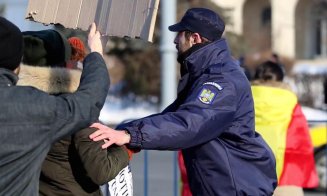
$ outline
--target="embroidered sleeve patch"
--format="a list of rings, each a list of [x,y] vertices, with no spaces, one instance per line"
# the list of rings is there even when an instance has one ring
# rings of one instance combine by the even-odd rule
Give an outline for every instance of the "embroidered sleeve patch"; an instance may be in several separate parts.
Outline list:
[[[207,104],[211,104],[215,98],[217,94],[218,93],[216,93],[212,91],[208,88],[206,88],[204,87],[201,91],[198,97],[198,98],[202,103]]]

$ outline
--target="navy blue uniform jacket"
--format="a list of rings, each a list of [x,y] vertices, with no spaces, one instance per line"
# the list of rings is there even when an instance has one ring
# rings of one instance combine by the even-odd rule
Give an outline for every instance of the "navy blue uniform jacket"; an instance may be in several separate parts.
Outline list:
[[[207,45],[192,53],[185,61],[188,73],[183,76],[179,84],[177,99],[161,113],[157,114],[119,126],[119,128],[127,130],[131,135],[130,147],[135,148],[159,150],[175,150],[182,149],[192,193],[196,196],[209,196],[224,195],[228,196],[245,195],[263,196],[272,195],[277,182],[275,170],[275,159],[272,152],[261,136],[254,131],[254,105],[249,82],[240,67],[232,58],[228,50],[227,43],[223,38]]]

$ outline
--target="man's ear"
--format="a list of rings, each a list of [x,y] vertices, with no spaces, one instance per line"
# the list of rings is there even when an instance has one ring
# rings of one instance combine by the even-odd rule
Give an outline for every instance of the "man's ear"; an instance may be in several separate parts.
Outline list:
[[[194,44],[202,43],[203,39],[202,41],[200,34],[196,33],[194,33],[191,35],[194,42]]]
[[[19,75],[20,70],[20,66],[18,66],[13,72],[17,75]]]

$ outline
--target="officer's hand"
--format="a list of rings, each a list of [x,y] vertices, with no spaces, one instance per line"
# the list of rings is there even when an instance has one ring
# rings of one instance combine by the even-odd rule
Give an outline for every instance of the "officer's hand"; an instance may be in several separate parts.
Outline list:
[[[114,144],[121,146],[122,145],[127,144],[130,142],[131,138],[129,134],[128,134],[124,131],[118,131],[106,126],[99,123],[95,123],[90,126],[99,129],[93,133],[89,136],[93,141],[97,141],[104,140],[105,142],[104,146],[103,144],[102,147],[102,148],[106,148]]]

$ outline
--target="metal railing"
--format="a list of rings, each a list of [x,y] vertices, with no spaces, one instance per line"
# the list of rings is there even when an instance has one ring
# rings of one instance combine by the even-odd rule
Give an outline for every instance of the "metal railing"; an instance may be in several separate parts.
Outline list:
[[[159,196],[180,196],[179,185],[179,178],[180,178],[178,165],[177,160],[177,152],[168,151],[164,151],[142,150],[142,151],[134,155],[131,164],[130,162],[133,178],[134,196],[150,196],[154,195]],[[108,189],[108,185],[102,186],[103,196],[110,196]]]

